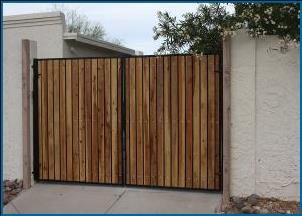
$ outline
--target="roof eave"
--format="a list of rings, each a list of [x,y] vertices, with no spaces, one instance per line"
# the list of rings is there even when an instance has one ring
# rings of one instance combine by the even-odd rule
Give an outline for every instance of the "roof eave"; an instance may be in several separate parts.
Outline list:
[[[98,47],[103,48],[110,50],[128,55],[135,55],[135,50],[131,49],[118,45],[105,41],[88,37],[80,34],[78,33],[64,33],[64,40],[74,40],[83,43]]]

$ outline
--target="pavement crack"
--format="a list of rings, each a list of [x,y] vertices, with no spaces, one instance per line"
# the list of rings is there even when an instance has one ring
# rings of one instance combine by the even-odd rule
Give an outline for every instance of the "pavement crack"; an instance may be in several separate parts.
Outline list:
[[[104,213],[104,214],[108,214],[109,212],[115,205],[122,197],[126,192],[128,190],[126,189],[119,195],[118,196],[118,197],[110,206]]]
[[[10,203],[17,212],[18,214],[22,214],[21,213],[14,204],[12,201],[11,203]]]

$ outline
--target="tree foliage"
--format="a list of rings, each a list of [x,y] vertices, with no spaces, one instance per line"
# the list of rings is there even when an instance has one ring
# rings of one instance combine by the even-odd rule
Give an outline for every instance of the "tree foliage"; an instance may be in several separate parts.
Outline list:
[[[105,40],[114,44],[119,45],[123,45],[123,41],[121,39],[108,37],[104,28],[100,22],[93,22],[89,20],[87,16],[79,13],[78,10],[65,7],[64,4],[53,4],[52,11],[59,11],[63,13],[64,13],[65,17],[66,27],[67,32],[74,32],[82,34],[92,38],[98,39]]]
[[[104,27],[98,22],[91,22],[86,15],[80,14],[76,9],[72,9],[66,8],[63,4],[59,5],[58,4],[54,4],[52,10],[55,11],[59,11],[65,14],[66,28],[68,33],[69,32],[74,32],[82,34],[93,38],[100,39],[104,39],[105,34],[106,35]]]
[[[244,27],[252,37],[259,37],[265,35],[277,35],[286,40],[295,40],[299,41],[300,29],[299,22],[300,18],[299,15],[300,11],[299,4],[259,4],[254,3],[240,4],[235,4],[235,13],[231,14],[226,10],[225,5],[213,3],[211,4],[200,4],[196,12],[192,12],[183,14],[180,20],[166,12],[158,12],[158,24],[153,28],[155,40],[162,40],[161,45],[157,51],[159,53],[222,53],[222,38],[228,34],[234,34],[236,30]]]

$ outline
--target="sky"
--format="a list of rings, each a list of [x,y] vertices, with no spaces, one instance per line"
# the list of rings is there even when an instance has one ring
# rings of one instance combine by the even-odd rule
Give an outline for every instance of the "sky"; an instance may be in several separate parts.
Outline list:
[[[153,40],[153,28],[157,23],[157,11],[167,11],[180,19],[183,13],[196,11],[198,4],[196,3],[65,3],[64,7],[72,9],[77,9],[79,13],[84,14],[88,17],[88,19],[94,22],[100,22],[106,31],[107,37],[121,39],[123,46],[140,51],[143,51],[144,54],[153,54],[160,45],[160,41]],[[11,15],[32,13],[47,12],[53,8],[53,4],[49,3],[3,3],[3,12],[4,16]],[[227,5],[228,11],[233,11],[232,5]]]

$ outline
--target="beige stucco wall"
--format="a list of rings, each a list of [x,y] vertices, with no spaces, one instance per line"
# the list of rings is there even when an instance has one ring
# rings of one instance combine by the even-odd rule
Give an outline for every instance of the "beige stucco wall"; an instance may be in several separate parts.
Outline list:
[[[90,45],[84,44],[83,43],[71,40],[66,40],[68,41],[64,41],[63,45],[64,53],[64,57],[68,58],[77,57],[103,57],[122,56],[127,56],[129,55],[125,55],[119,52],[115,52],[110,50],[108,50]]]
[[[63,18],[61,13],[53,13],[45,14],[45,13],[39,18],[34,18],[30,15],[24,16],[5,17],[4,22],[3,42],[4,48],[4,63],[3,67],[4,71],[4,120],[4,135],[3,139],[4,143],[3,149],[4,161],[4,179],[12,179],[17,178],[22,179],[22,106],[22,61],[21,57],[22,43],[22,39],[29,39],[37,42],[37,58],[54,57],[62,57],[63,49],[62,37],[63,33]],[[18,20],[22,18],[22,21]],[[36,17],[40,15],[35,15]]]
[[[300,54],[299,46],[291,45],[285,53],[280,52],[279,39],[274,36],[270,36],[265,39],[252,39],[242,32],[231,39],[231,170],[230,174],[231,178],[231,196],[245,196],[255,193],[267,197],[276,197],[287,200],[300,200],[300,105]]]

